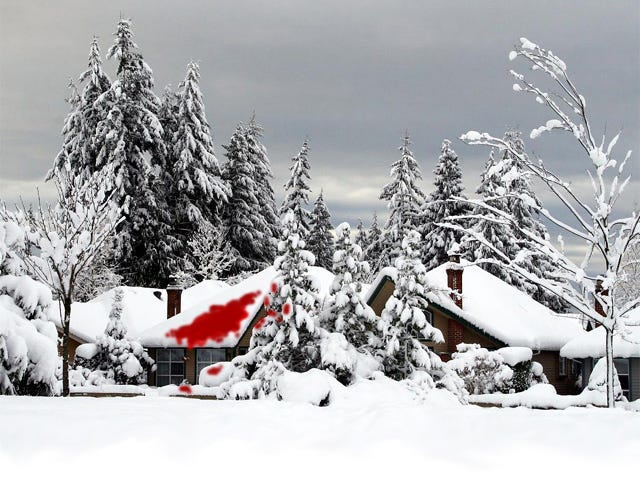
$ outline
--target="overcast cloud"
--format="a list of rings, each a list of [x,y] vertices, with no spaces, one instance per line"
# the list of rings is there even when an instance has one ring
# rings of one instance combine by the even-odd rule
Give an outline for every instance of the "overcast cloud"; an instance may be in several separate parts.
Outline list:
[[[385,207],[376,197],[388,177],[389,164],[396,159],[401,133],[408,129],[429,190],[442,139],[451,138],[462,161],[468,193],[476,187],[488,152],[454,140],[469,129],[501,134],[510,125],[525,131],[528,147],[568,179],[584,186],[585,159],[567,135],[555,134],[528,141],[529,130],[548,120],[547,113],[527,96],[514,94],[508,69],[523,67],[509,62],[506,55],[521,35],[554,51],[565,60],[578,87],[586,97],[598,132],[624,130],[617,152],[635,150],[632,167],[635,179],[621,208],[629,211],[640,202],[640,3],[636,1],[502,1],[498,2],[336,1],[158,1],[1,1],[0,15],[0,197],[12,203],[21,195],[29,201],[38,185],[48,197],[52,189],[41,182],[60,147],[68,80],[84,70],[91,36],[98,35],[105,54],[120,15],[133,18],[136,41],[154,73],[158,95],[167,84],[178,85],[190,60],[200,62],[203,93],[220,161],[224,160],[222,147],[239,121],[246,121],[254,109],[265,130],[265,140],[276,177],[273,185],[280,199],[291,156],[297,152],[306,135],[310,138],[314,194],[323,188],[335,222],[368,220],[375,209],[383,216]],[[553,199],[540,190],[540,196],[553,208]],[[114,62],[105,61],[106,70],[113,76]]]

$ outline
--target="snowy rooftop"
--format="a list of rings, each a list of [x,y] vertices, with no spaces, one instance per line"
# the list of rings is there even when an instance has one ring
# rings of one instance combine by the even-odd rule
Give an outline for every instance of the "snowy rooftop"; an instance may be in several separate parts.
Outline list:
[[[149,288],[120,286],[124,290],[122,320],[127,328],[129,337],[135,338],[143,331],[166,320],[167,310],[167,299],[166,290]],[[71,335],[85,342],[94,342],[96,337],[103,334],[108,322],[110,312],[113,305],[115,289],[112,289],[87,302],[77,302],[72,305],[72,312],[70,328]],[[226,283],[213,280],[206,280],[183,291],[181,303],[183,308],[189,308],[223,288],[227,287]],[[54,317],[54,321],[58,327],[60,326],[59,311]]]
[[[429,301],[448,310],[471,324],[475,327],[509,346],[529,347],[534,350],[558,350],[567,342],[583,331],[578,318],[557,314],[519,290],[487,272],[478,266],[470,264],[463,260],[460,265],[464,267],[463,272],[463,293],[462,297],[463,309],[459,308],[450,297],[447,285],[447,263],[427,272],[427,280],[432,289],[428,296]],[[394,267],[386,267],[379,273],[366,297],[367,301],[385,276],[395,279],[397,273]]]
[[[560,352],[563,357],[572,358],[600,358],[605,356],[605,338],[606,334],[603,327],[598,327],[588,332],[584,331],[566,344]],[[614,335],[613,348],[614,356],[618,358],[640,357],[640,308],[636,308],[628,316],[628,323],[637,325],[635,326],[629,326],[624,334]]]
[[[190,308],[185,309],[180,313],[140,333],[140,342],[147,347],[180,347],[233,348],[245,332],[263,304],[264,299],[276,275],[275,269],[270,267],[233,286],[219,289]],[[327,295],[334,275],[322,268],[310,267],[310,273],[313,283],[319,290],[321,299]]]

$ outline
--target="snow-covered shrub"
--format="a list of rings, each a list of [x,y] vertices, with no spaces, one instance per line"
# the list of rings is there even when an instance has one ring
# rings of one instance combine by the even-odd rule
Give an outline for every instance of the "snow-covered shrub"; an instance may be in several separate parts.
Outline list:
[[[52,301],[51,291],[44,285],[23,274],[24,266],[16,252],[25,248],[25,231],[18,223],[4,220],[0,222],[0,394],[39,395],[54,395],[57,391],[57,377],[58,357],[56,345],[57,335],[54,324],[50,320]]]
[[[113,379],[115,384],[130,385],[145,384],[147,377],[147,370],[153,366],[154,362],[139,342],[126,338],[127,329],[121,318],[122,310],[123,290],[119,287],[115,292],[114,302],[109,317],[109,322],[105,330],[105,334],[98,338],[95,344],[95,352],[87,353],[94,348],[87,347],[76,354],[76,365],[94,371],[103,371],[107,379]]]
[[[276,387],[276,395],[279,400],[298,402],[303,402],[318,406],[326,406],[330,404],[332,393],[344,389],[343,385],[332,376],[328,372],[316,369],[312,369],[306,372],[300,373],[287,371],[278,377]]]
[[[357,352],[354,347],[350,344],[342,333],[324,331],[320,342],[321,368],[332,373],[337,380],[344,385],[348,385],[352,382],[356,368],[357,360]]]
[[[606,394],[607,390],[606,379],[606,371],[607,367],[606,362],[606,358],[601,358],[596,362],[589,378],[588,386],[585,388],[589,391],[597,391]],[[625,397],[623,395],[617,371],[614,364],[613,369],[613,394],[615,401],[624,401]]]
[[[234,371],[234,365],[230,362],[218,362],[202,369],[199,373],[199,385],[206,387],[217,387],[229,380]]]
[[[514,372],[509,366],[505,364],[503,357],[498,353],[494,351],[490,351],[477,344],[466,344],[462,343],[457,346],[457,352],[452,354],[452,360],[446,363],[450,368],[454,370],[463,381],[466,389],[471,394],[478,394],[493,393],[501,391],[508,391],[510,387],[510,382],[513,376]]]

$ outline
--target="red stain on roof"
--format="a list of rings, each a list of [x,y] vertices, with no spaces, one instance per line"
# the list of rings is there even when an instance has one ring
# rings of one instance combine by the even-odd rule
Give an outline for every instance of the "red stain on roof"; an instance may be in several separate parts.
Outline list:
[[[244,294],[239,299],[234,299],[225,304],[219,305],[211,305],[208,311],[196,317],[191,323],[167,332],[166,337],[175,337],[178,344],[186,343],[188,348],[203,346],[210,340],[221,342],[230,334],[234,334],[239,338],[243,320],[247,319],[249,315],[247,308],[253,304],[261,292],[257,291]]]
[[[182,393],[188,394],[192,394],[192,389],[190,385],[186,384],[182,384],[178,387],[178,391]]]
[[[210,367],[206,370],[206,373],[210,375],[214,376],[220,373],[223,367],[223,365],[218,364]]]

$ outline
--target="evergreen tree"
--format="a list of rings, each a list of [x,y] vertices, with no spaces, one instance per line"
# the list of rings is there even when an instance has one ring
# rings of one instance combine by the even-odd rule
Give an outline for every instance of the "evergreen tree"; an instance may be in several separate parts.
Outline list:
[[[259,140],[260,129],[253,121],[248,128],[238,125],[228,145],[225,146],[227,161],[223,166],[222,176],[233,191],[223,213],[225,228],[223,233],[224,241],[229,247],[234,260],[227,271],[227,275],[235,275],[248,270],[264,269],[273,262],[276,244],[275,235],[277,228],[274,223],[277,219],[275,212],[275,203],[273,199],[273,191],[268,181],[271,171],[266,151]]]
[[[508,149],[503,152],[502,158],[503,168],[508,173],[504,177],[507,199],[508,210],[513,216],[518,226],[528,231],[533,232],[541,238],[549,240],[549,235],[546,227],[540,220],[536,211],[542,208],[541,202],[531,188],[530,173],[526,171],[515,155]],[[560,299],[543,288],[522,279],[522,289],[536,300],[541,303],[556,311],[566,311],[566,305]],[[528,256],[522,258],[522,264],[524,268],[538,277],[557,280],[554,274],[555,269],[547,258],[540,256]],[[503,140],[508,143],[518,155],[526,155],[524,144],[521,138],[521,133],[513,128],[506,131]],[[533,251],[531,239],[514,229],[518,249]]]
[[[428,305],[426,297],[428,290],[425,267],[420,260],[420,234],[416,231],[409,231],[402,242],[402,251],[396,262],[397,274],[394,293],[387,302],[381,315],[380,332],[384,347],[381,352],[383,369],[386,375],[397,380],[408,378],[414,371],[419,370],[434,373],[442,368],[442,364],[438,356],[421,343],[419,339],[429,341],[444,342],[442,333],[428,322],[424,313]]]
[[[219,216],[230,192],[228,186],[222,181],[220,168],[216,157],[212,138],[199,85],[200,74],[198,64],[190,62],[183,82],[178,93],[178,116],[169,156],[171,160],[170,168],[174,191],[172,198],[176,205],[178,230],[188,239],[196,231],[199,223],[205,220],[215,225],[219,224]]]
[[[473,208],[472,213],[474,221],[472,229],[480,235],[488,242],[509,258],[514,258],[519,250],[513,230],[509,225],[489,210],[479,206]],[[492,151],[482,174],[481,183],[476,191],[489,206],[504,211],[508,211],[508,199],[504,196],[507,192],[503,172],[500,168],[496,168],[496,163],[494,159],[494,152]],[[471,234],[463,238],[463,249],[467,251],[467,255],[473,261],[483,259],[492,259],[499,260],[497,255],[493,249],[475,239]],[[512,273],[500,264],[492,263],[482,263],[482,268],[497,277],[518,288],[522,287],[523,283],[520,277]]]
[[[405,134],[402,145],[399,147],[401,158],[392,164],[391,173],[393,179],[389,184],[385,185],[379,198],[388,201],[389,217],[379,242],[380,256],[377,267],[392,265],[395,259],[400,255],[402,241],[409,231],[419,228],[419,215],[425,200],[425,195],[418,183],[422,178],[419,166],[409,148],[410,142],[409,135]]]
[[[363,252],[366,252],[369,244],[369,234],[362,221],[362,219],[358,219],[358,224],[356,230],[355,239],[355,243],[360,246]]]
[[[330,219],[330,214],[324,201],[322,191],[316,201],[311,215],[309,236],[307,244],[308,250],[315,255],[315,265],[330,270],[332,265],[334,252],[335,248],[333,236],[331,232],[332,227]]]
[[[102,61],[97,38],[94,37],[90,46],[88,68],[79,77],[80,85],[84,84],[82,92],[78,93],[73,83],[69,83],[72,93],[68,101],[71,106],[71,110],[66,119],[63,129],[64,142],[61,150],[56,157],[53,167],[47,176],[47,180],[53,179],[56,174],[68,172],[75,177],[82,176],[87,179],[98,170],[96,145],[94,139],[99,122],[105,118],[106,112],[97,101],[103,94],[109,90],[111,84],[110,80],[102,68]]]
[[[117,76],[110,89],[98,98],[95,105],[107,114],[98,124],[96,139],[97,165],[101,168],[109,167],[114,173],[110,187],[116,191],[116,202],[120,205],[126,205],[125,218],[118,228],[117,251],[118,273],[122,274],[126,283],[155,287],[165,285],[169,276],[177,269],[181,245],[172,233],[172,221],[167,204],[166,186],[164,180],[166,150],[163,138],[163,131],[157,116],[160,106],[160,101],[153,92],[153,74],[132,40],[131,21],[122,19],[119,23],[114,42],[108,52],[107,58],[115,58],[118,63]]]
[[[308,237],[309,229],[310,213],[306,208],[308,204],[310,189],[308,185],[310,165],[307,157],[309,148],[308,144],[308,140],[305,140],[300,151],[296,156],[292,158],[292,165],[289,170],[291,171],[290,178],[285,185],[285,197],[279,213],[283,215],[289,211],[293,212],[295,219],[299,226],[298,231],[301,238],[305,239]]]
[[[380,268],[382,251],[382,231],[378,223],[377,213],[374,211],[372,222],[368,234],[368,245],[365,251],[365,258],[369,263],[372,268],[373,275],[375,275]]]
[[[349,224],[345,222],[339,225],[336,230],[337,238],[337,247],[333,259],[333,265],[332,270],[335,275],[330,291],[331,298],[329,307],[322,313],[320,318],[324,328],[331,332],[342,333],[350,344],[357,348],[370,345],[370,337],[375,327],[375,314],[362,298],[362,281],[366,279],[369,273],[369,264],[363,260],[363,252],[359,245],[351,240],[351,230]]]
[[[134,385],[146,383],[148,369],[152,367],[154,362],[139,342],[127,338],[127,329],[122,319],[124,292],[122,288],[116,288],[114,292],[114,298],[109,317],[109,321],[105,329],[105,333],[97,339],[95,355],[88,359],[77,357],[76,364],[80,367],[93,371],[102,371],[106,380],[123,385],[129,384]]]
[[[462,201],[452,201],[453,196],[467,198],[463,194],[462,173],[459,163],[458,157],[452,148],[450,140],[443,140],[441,154],[438,165],[434,171],[435,177],[434,181],[435,189],[428,197],[422,216],[422,229],[424,241],[422,249],[422,261],[428,271],[448,261],[448,253],[455,244],[460,244],[463,235],[460,231],[435,225],[452,216],[467,215],[470,211],[468,204]]]

